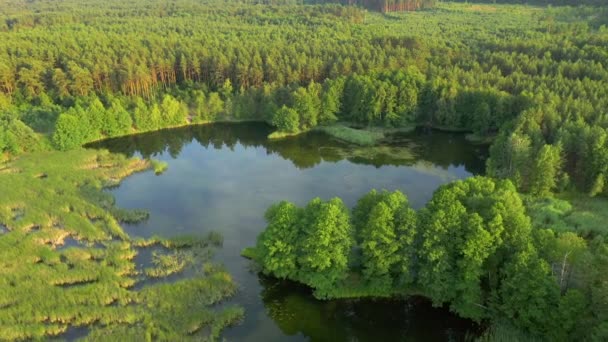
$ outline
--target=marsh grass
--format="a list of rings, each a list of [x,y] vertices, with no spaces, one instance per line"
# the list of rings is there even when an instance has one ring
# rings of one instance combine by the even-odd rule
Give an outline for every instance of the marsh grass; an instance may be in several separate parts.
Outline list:
[[[154,171],[156,175],[159,175],[163,173],[167,170],[168,166],[168,164],[167,163],[162,161],[152,160],[151,163]]]
[[[320,126],[315,128],[315,130],[323,132],[339,140],[361,146],[372,146],[378,144],[381,140],[385,138],[383,131],[370,129],[357,129],[341,125],[332,125],[330,126]]]
[[[542,198],[540,199],[528,198],[526,202],[529,214],[533,221],[534,225],[538,227],[549,228],[559,232],[572,231],[583,236],[592,237],[600,235],[608,238],[608,228],[606,228],[606,222],[608,222],[608,199],[600,197],[590,197],[584,194],[566,193],[560,195],[556,198]]]
[[[273,140],[277,140],[286,138],[299,135],[305,133],[306,131],[300,132],[302,131],[294,132],[289,132],[275,131],[268,135],[268,139]]]
[[[217,308],[211,307],[236,293],[236,285],[228,273],[220,267],[209,267],[173,283],[155,283],[136,290],[135,285],[143,278],[163,278],[191,268],[200,268],[200,260],[211,263],[212,248],[221,244],[221,237],[216,235],[201,238],[187,237],[172,240],[159,238],[132,240],[120,227],[119,222],[134,222],[148,217],[142,212],[117,209],[113,197],[103,191],[105,186],[118,184],[125,176],[151,168],[150,162],[127,158],[104,151],[76,150],[68,152],[47,152],[24,155],[14,160],[0,164],[0,169],[12,171],[0,174],[0,225],[4,231],[0,235],[0,329],[2,339],[12,340],[41,339],[62,335],[70,329],[90,327],[90,334],[84,339],[125,341],[130,340],[183,340],[195,336],[199,339],[216,339],[224,327],[241,319],[244,312],[239,307]],[[166,251],[153,256],[152,267],[142,272],[136,268],[134,260],[140,247],[162,245]]]

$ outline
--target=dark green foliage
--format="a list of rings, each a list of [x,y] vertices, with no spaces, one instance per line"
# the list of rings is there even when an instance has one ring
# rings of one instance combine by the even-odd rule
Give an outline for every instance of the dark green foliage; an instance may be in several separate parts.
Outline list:
[[[516,253],[511,261],[507,263],[501,272],[503,280],[498,291],[500,298],[500,312],[510,319],[515,321],[517,326],[530,330],[537,331],[549,324],[551,309],[555,307],[559,291],[557,285],[549,276],[551,272],[548,264],[537,256],[534,251],[522,251]]]

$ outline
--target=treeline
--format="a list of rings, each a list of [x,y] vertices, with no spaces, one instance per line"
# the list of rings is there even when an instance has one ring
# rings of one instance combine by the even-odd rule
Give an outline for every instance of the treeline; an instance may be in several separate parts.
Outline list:
[[[476,89],[448,83],[438,80],[427,82],[424,75],[413,66],[406,70],[395,72],[387,72],[369,75],[353,75],[325,81],[323,84],[311,83],[306,87],[296,87],[290,92],[283,90],[279,91],[281,99],[275,103],[280,109],[273,114],[272,122],[279,130],[292,133],[307,130],[318,125],[326,125],[338,121],[346,122],[363,127],[400,127],[423,126],[440,128],[450,130],[473,132],[481,137],[496,133],[503,124],[517,117],[531,102],[524,96],[513,96],[505,92],[490,88]]]
[[[403,11],[414,11],[423,9],[432,8],[435,4],[437,0],[310,0],[309,3],[317,3],[321,4],[326,3],[338,3],[344,5],[357,5],[370,10],[379,11],[384,13],[388,12]]]
[[[80,98],[57,118],[53,132],[53,141],[57,148],[65,150],[74,148],[95,140],[193,123],[248,120],[265,121],[275,126],[279,131],[289,133],[305,132],[319,125],[329,125],[339,121],[362,127],[372,127],[407,128],[417,126],[439,127],[443,129],[473,132],[480,136],[495,134],[502,125],[518,116],[528,103],[525,97],[515,97],[501,91],[489,89],[473,89],[456,86],[447,92],[442,82],[427,83],[425,78],[414,66],[405,71],[390,72],[368,75],[352,75],[318,83],[312,82],[306,87],[295,85],[276,87],[251,88],[234,92],[228,79],[217,93],[203,86],[190,85],[182,88],[168,89],[167,93],[158,100],[148,101],[140,97],[117,97],[109,96]],[[40,126],[41,115],[36,115],[38,122],[31,124]],[[48,112],[58,109],[49,104]],[[50,125],[55,119],[54,115],[49,115]]]
[[[492,176],[511,179],[520,190],[540,194],[575,188],[593,195],[606,194],[607,161],[605,156],[608,98],[608,32],[605,28],[606,9],[586,7],[541,9],[522,6],[492,6],[438,3],[439,9],[383,16],[348,6],[329,5],[301,6],[254,6],[249,4],[180,0],[173,2],[79,2],[66,0],[52,3],[11,1],[0,4],[6,20],[0,22],[0,61],[0,150],[13,153],[49,146],[37,133],[52,135],[55,147],[69,148],[93,139],[205,121],[244,119],[264,120],[291,134],[340,120],[355,126],[404,127],[418,125],[472,132],[480,137],[499,135],[493,146],[488,170]],[[93,125],[92,132],[77,133],[67,127],[85,127],[94,115],[87,110],[97,97],[108,116],[106,126]],[[172,107],[164,100],[167,94],[180,103]],[[123,109],[130,113],[130,125]]]
[[[540,196],[547,196],[552,192],[574,188],[594,196],[608,193],[607,179],[608,175],[608,134],[606,130],[606,114],[600,116],[600,122],[594,120],[590,125],[581,119],[560,123],[550,120],[559,120],[555,114],[557,109],[546,105],[528,110],[500,135],[491,149],[491,158],[488,162],[488,173],[494,176],[511,179],[522,190]],[[551,124],[560,126],[551,128]]]
[[[85,11],[80,3],[61,2],[67,7],[74,10],[76,23],[45,23],[44,19],[31,19],[26,15],[18,15],[5,22],[14,22],[0,34],[0,91],[6,94],[22,96],[26,100],[45,92],[53,97],[86,96],[93,93],[114,92],[150,98],[157,91],[173,85],[189,82],[201,82],[213,89],[219,89],[228,78],[236,89],[262,86],[269,83],[285,84],[318,81],[353,72],[361,73],[382,68],[390,55],[398,65],[404,66],[421,49],[426,48],[422,42],[417,42],[414,49],[384,46],[375,41],[356,47],[349,45],[342,47],[325,44],[326,40],[337,41],[352,34],[349,30],[341,34],[339,27],[351,21],[351,16],[361,11],[340,6],[282,7],[238,6],[207,6],[188,0],[181,0],[171,12],[159,14],[154,6],[147,7],[137,2],[126,6],[122,3],[116,3],[120,16],[106,16],[106,7],[95,5]],[[88,26],[86,36],[96,38],[92,40],[82,38],[79,27]],[[122,14],[126,18],[141,18],[120,25]],[[238,34],[229,29],[235,24],[241,29]],[[201,15],[206,20],[195,20],[188,17]],[[31,5],[33,10],[43,6],[36,2]]]
[[[338,197],[326,202],[316,198],[302,208],[287,202],[278,203],[266,211],[268,226],[259,236],[256,247],[243,252],[258,263],[264,273],[303,283],[313,288],[316,297],[329,298],[422,294],[432,299],[435,305],[449,304],[451,310],[461,316],[477,320],[504,321],[535,336],[553,340],[604,340],[608,337],[606,305],[608,290],[606,276],[602,270],[608,267],[608,244],[601,238],[588,242],[571,232],[555,233],[551,230],[532,227],[524,206],[514,186],[508,181],[494,181],[488,178],[478,177],[440,187],[426,207],[418,211],[411,209],[405,196],[399,192],[373,191],[362,197],[350,212]]]
[[[606,5],[605,0],[453,0],[451,1],[460,2],[482,3],[501,4],[521,4],[540,5],[545,6],[549,5],[556,6],[601,6]]]

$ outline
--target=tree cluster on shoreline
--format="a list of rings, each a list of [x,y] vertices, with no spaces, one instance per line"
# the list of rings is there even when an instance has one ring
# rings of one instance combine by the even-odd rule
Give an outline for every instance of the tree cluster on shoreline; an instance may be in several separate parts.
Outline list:
[[[245,250],[244,254],[252,257],[266,274],[303,283],[314,289],[315,296],[321,298],[349,298],[423,295],[431,299],[435,305],[449,304],[450,309],[460,316],[476,320],[505,321],[533,336],[554,340],[586,339],[599,341],[606,338],[606,303],[608,288],[603,270],[608,266],[608,247],[602,235],[588,241],[570,231],[557,233],[552,230],[533,226],[520,196],[510,181],[496,181],[482,176],[447,184],[438,189],[429,203],[418,211],[410,209],[406,196],[399,192],[372,191],[361,198],[350,212],[338,197],[327,201],[314,199],[301,209],[290,202],[280,202],[269,208],[265,215],[269,225],[259,236],[255,248]]]

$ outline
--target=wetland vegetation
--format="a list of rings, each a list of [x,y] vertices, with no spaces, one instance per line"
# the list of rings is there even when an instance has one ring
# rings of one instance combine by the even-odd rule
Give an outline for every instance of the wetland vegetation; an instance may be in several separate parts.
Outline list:
[[[514,340],[606,340],[608,336],[608,247],[605,220],[608,209],[608,9],[601,0],[539,0],[525,6],[510,0],[474,3],[423,1],[230,1],[6,0],[0,4],[0,339],[17,340],[57,337],[102,340],[266,339],[371,340],[381,335],[386,338]],[[412,321],[416,313],[450,322],[435,331]],[[383,310],[399,321],[376,319],[366,316]],[[372,337],[365,330],[383,330]]]

